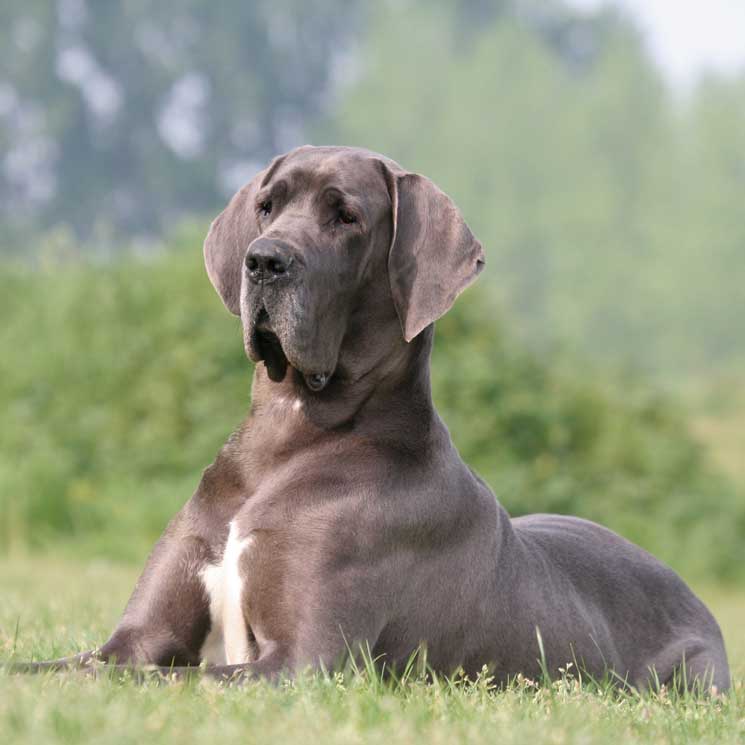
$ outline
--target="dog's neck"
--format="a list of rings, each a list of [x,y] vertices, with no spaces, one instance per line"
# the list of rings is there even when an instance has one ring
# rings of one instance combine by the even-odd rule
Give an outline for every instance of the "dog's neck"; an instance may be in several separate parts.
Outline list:
[[[252,391],[251,420],[279,431],[283,442],[293,441],[299,445],[309,438],[322,436],[324,432],[346,430],[364,437],[401,440],[401,446],[406,447],[409,441],[421,442],[437,419],[432,402],[429,365],[434,329],[430,326],[409,344],[399,337],[388,345],[385,355],[377,359],[369,356],[368,351],[376,346],[369,344],[346,350],[340,361],[339,373],[333,376],[324,390],[317,393],[310,391],[299,373],[290,367],[282,382],[270,381],[263,362],[255,367]],[[351,359],[357,364],[349,365]]]

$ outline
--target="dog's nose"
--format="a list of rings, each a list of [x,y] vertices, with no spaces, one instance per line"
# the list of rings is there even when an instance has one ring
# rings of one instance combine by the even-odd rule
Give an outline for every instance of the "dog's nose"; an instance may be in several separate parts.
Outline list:
[[[272,282],[286,273],[293,261],[292,256],[288,249],[279,242],[266,239],[259,239],[253,243],[246,256],[245,262],[248,272],[249,279],[256,284],[262,283],[266,284]]]

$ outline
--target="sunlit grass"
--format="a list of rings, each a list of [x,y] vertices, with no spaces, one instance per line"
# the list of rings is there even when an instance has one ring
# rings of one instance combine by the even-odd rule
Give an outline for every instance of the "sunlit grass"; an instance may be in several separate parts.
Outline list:
[[[0,674],[0,743],[132,743],[153,742],[330,743],[404,742],[595,743],[742,742],[745,737],[745,641],[741,637],[741,620],[745,615],[745,592],[710,586],[701,592],[722,623],[737,680],[732,695],[716,700],[675,699],[668,695],[642,697],[618,694],[602,688],[581,688],[572,676],[549,687],[522,678],[506,691],[495,690],[487,674],[474,683],[441,680],[426,684],[414,671],[399,683],[383,681],[372,669],[350,670],[343,674],[309,677],[277,687],[261,683],[229,688],[205,681],[163,685],[103,679],[91,680],[72,675],[10,676]],[[0,562],[0,658],[32,659],[68,653],[100,643],[115,622],[135,579],[137,569],[107,564],[19,558]]]

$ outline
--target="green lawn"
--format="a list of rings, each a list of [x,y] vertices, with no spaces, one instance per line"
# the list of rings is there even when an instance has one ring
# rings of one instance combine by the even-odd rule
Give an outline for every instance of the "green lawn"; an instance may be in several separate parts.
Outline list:
[[[280,688],[260,684],[228,689],[204,682],[156,685],[55,675],[34,677],[0,675],[0,743],[71,743],[216,742],[267,743],[465,742],[526,743],[665,743],[672,742],[741,743],[745,741],[745,591],[699,587],[723,626],[736,679],[735,692],[723,701],[672,701],[668,698],[617,697],[575,690],[571,683],[544,690],[525,683],[504,692],[491,691],[486,683],[469,686],[413,682],[394,691],[365,676],[306,680]],[[78,563],[67,560],[21,558],[0,561],[0,658],[30,659],[69,653],[101,642],[116,620],[136,576],[136,569],[102,563]]]

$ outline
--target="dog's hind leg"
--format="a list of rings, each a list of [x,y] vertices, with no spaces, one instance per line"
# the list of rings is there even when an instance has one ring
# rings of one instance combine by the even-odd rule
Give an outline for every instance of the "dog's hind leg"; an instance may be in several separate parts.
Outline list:
[[[720,640],[708,641],[697,639],[690,639],[683,641],[678,641],[663,649],[649,669],[649,687],[654,690],[664,685],[669,690],[674,689],[681,693],[686,692],[700,694],[722,693],[728,690],[731,684],[729,668],[724,647]]]

